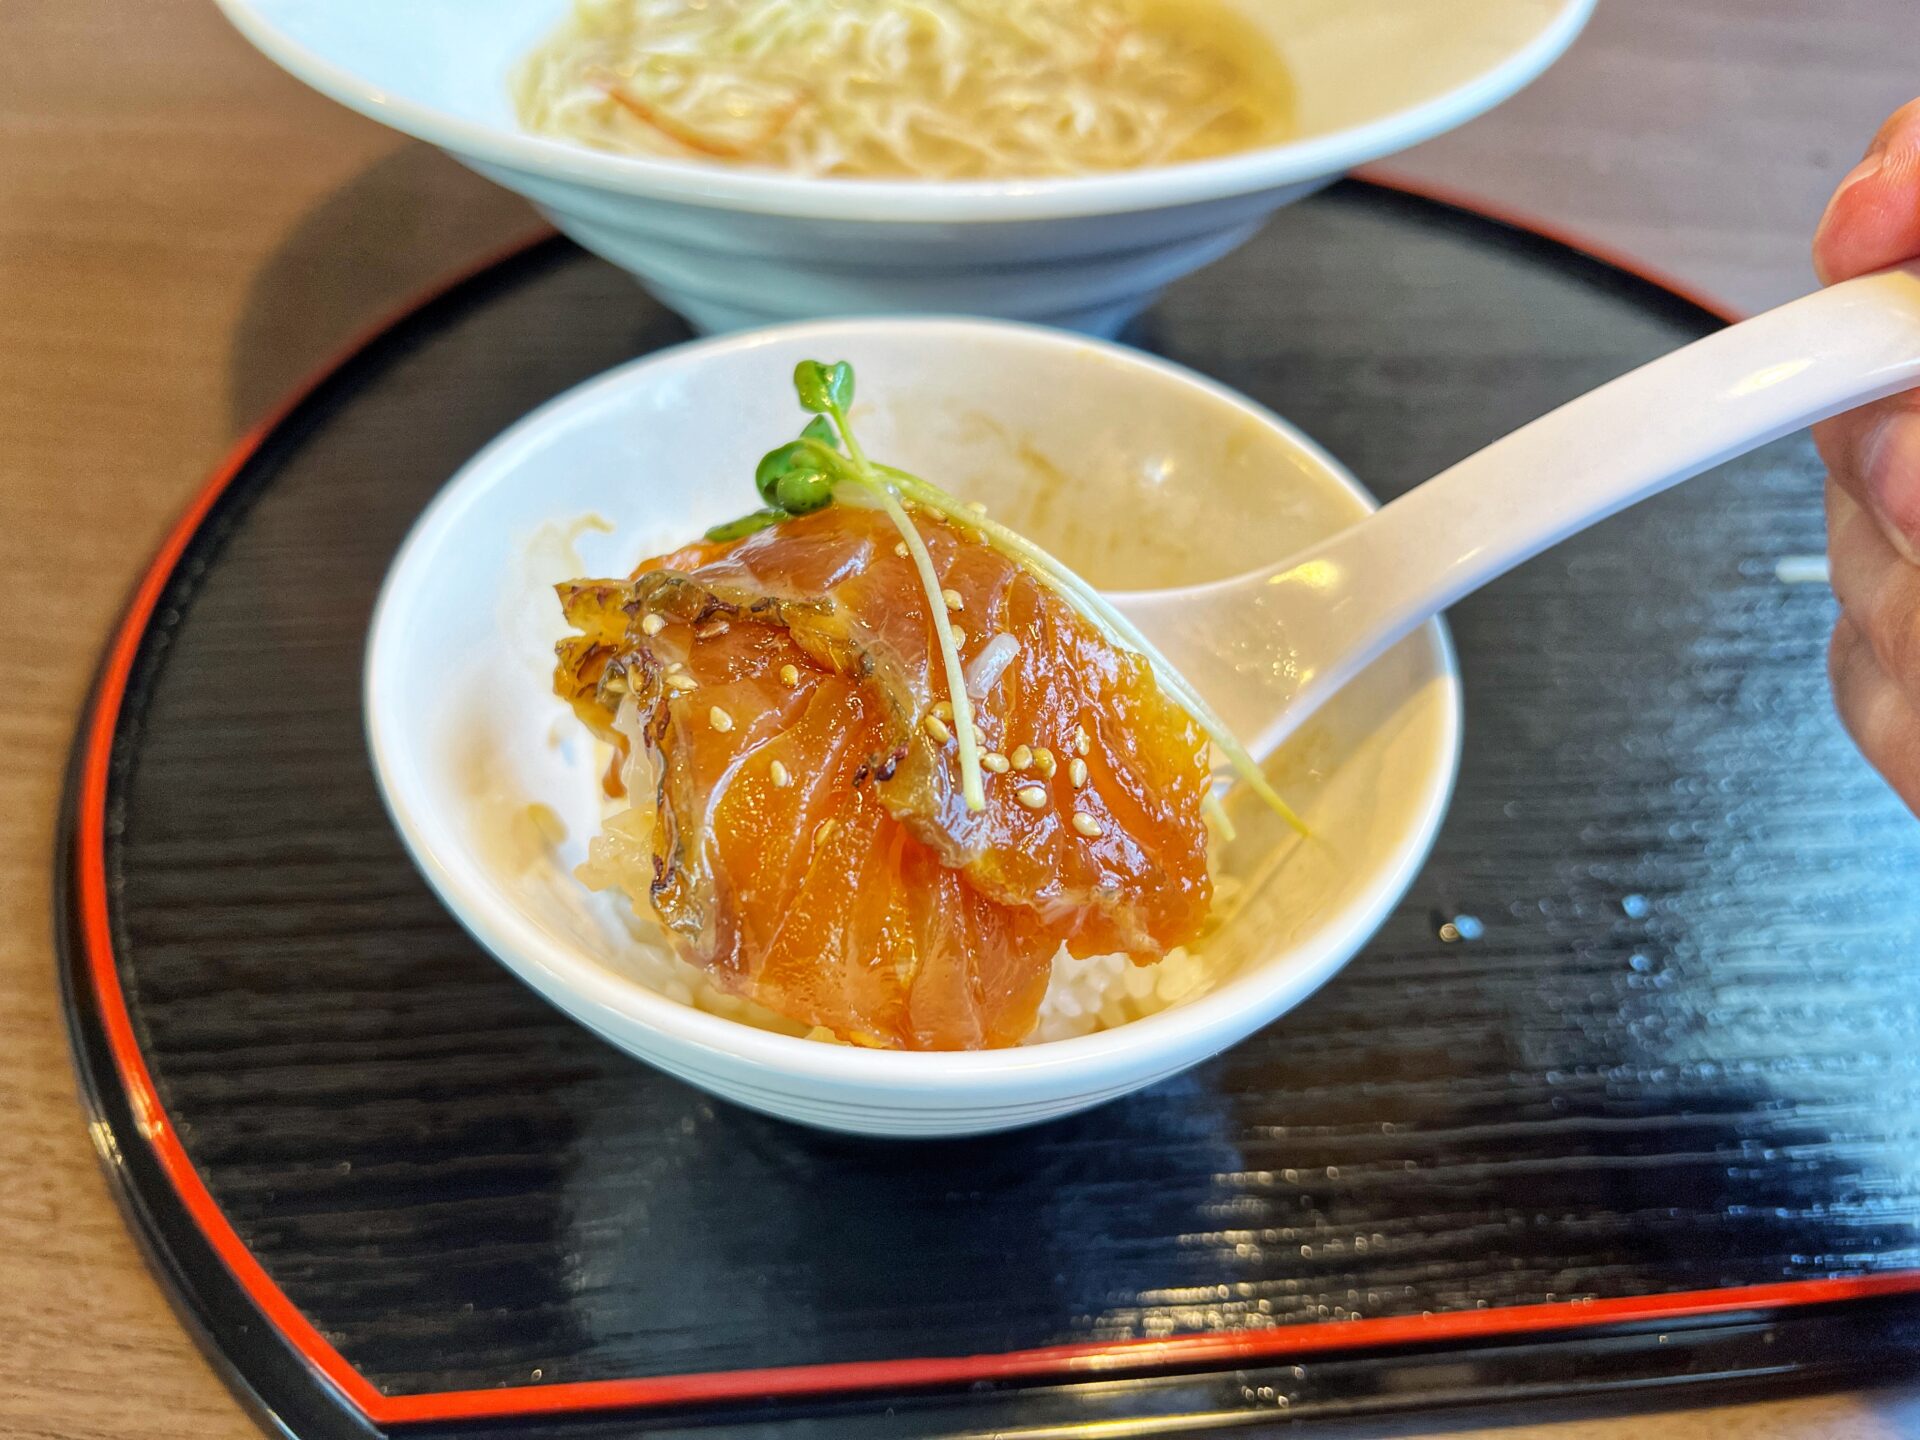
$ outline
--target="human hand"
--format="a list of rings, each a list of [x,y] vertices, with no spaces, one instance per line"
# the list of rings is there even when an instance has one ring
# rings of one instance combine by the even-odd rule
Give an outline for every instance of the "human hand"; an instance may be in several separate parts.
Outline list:
[[[1920,815],[1920,390],[1839,416],[1814,428],[1814,436],[1829,472],[1826,497],[1832,584],[1842,609],[1829,650],[1829,673],[1838,711],[1855,743],[1912,810]],[[1826,285],[1920,256],[1920,99],[1890,117],[1862,162],[1840,185],[1813,241],[1815,270]]]

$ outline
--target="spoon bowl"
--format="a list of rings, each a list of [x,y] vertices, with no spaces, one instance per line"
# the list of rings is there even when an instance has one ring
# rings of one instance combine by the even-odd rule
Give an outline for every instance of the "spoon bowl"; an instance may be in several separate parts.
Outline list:
[[[1420,623],[1544,549],[1644,498],[1820,420],[1920,384],[1920,262],[1831,287],[1697,341],[1562,406],[1403,495],[1371,517],[1272,565],[1194,586],[1110,598],[1194,685],[1256,756],[1279,744],[1379,655]]]

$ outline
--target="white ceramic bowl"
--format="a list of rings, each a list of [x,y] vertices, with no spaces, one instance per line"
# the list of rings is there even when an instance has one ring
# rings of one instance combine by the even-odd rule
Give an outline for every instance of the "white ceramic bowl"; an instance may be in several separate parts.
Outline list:
[[[468,462],[424,513],[396,559],[375,611],[366,672],[366,718],[377,777],[399,831],[432,886],[477,939],[538,992],[617,1046],[718,1096],[816,1126],[882,1135],[954,1135],[1008,1128],[1079,1110],[1175,1073],[1239,1040],[1305,998],[1364,942],[1410,883],[1441,821],[1460,745],[1457,673],[1438,622],[1411,636],[1340,696],[1277,756],[1271,771],[1316,832],[1303,843],[1261,810],[1237,807],[1242,833],[1225,857],[1242,897],[1204,949],[1215,971],[1209,987],[1173,1007],[1100,1033],[982,1053],[900,1053],[840,1047],[756,1029],[648,989],[663,943],[616,900],[589,894],[570,874],[603,816],[597,778],[606,758],[549,689],[554,641],[565,631],[550,583],[583,574],[612,575],[754,504],[752,465],[802,419],[789,385],[798,358],[851,359],[862,378],[857,418],[868,450],[977,497],[1107,587],[1183,583],[1241,570],[1354,521],[1373,503],[1334,460],[1270,413],[1198,375],[1141,353],[1051,330],[981,320],[883,319],[802,324],[678,347],[617,368],[534,411]]]
[[[220,0],[231,21],[261,50],[315,89],[402,132],[428,141],[529,200],[576,241],[635,274],[649,290],[707,332],[832,313],[961,312],[1033,320],[1109,334],[1170,281],[1225,254],[1251,236],[1271,212],[1355,167],[1445,132],[1501,102],[1541,73],[1577,36],[1595,0],[1234,0],[1273,35],[1297,84],[1298,139],[1214,161],[1071,179],[968,183],[821,180],[709,164],[617,156],[519,131],[505,84],[512,65],[558,21],[567,0]]]

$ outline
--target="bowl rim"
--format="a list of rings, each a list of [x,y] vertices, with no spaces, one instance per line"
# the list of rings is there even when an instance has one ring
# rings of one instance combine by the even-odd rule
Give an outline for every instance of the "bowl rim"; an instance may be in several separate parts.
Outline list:
[[[498,888],[471,880],[435,844],[422,772],[397,763],[406,728],[388,690],[409,651],[401,621],[424,582],[432,552],[545,432],[604,405],[609,395],[703,358],[804,339],[818,346],[877,332],[908,332],[937,344],[944,339],[1054,349],[1064,358],[1123,364],[1234,410],[1274,433],[1371,511],[1379,503],[1336,459],[1294,426],[1239,392],[1175,362],[1121,345],[1032,324],[963,316],[889,317],[800,321],[668,346],[589,378],[536,407],[488,442],[456,471],[419,514],[389,565],[374,606],[363,663],[363,720],[377,787],[407,851],[443,905],[500,963],[576,1020],[634,1054],[624,1036],[637,1026],[684,1062],[697,1055],[764,1078],[795,1076],[853,1092],[885,1087],[909,1105],[959,1094],[983,1098],[1065,1093],[1177,1069],[1225,1048],[1298,1003],[1346,963],[1398,903],[1432,849],[1457,779],[1462,753],[1463,711],[1459,668],[1450,638],[1437,618],[1415,633],[1430,643],[1443,702],[1419,802],[1390,865],[1328,919],[1287,965],[1257,965],[1200,998],[1104,1031],[1030,1045],[983,1051],[894,1051],[833,1045],[764,1030],[665,997],[599,963],[591,953],[545,934]]]
[[[293,76],[352,110],[477,163],[617,193],[703,207],[800,218],[885,224],[935,221],[958,224],[1045,220],[1151,210],[1240,196],[1332,177],[1446,132],[1506,101],[1548,69],[1582,32],[1598,0],[1544,0],[1558,6],[1531,38],[1485,70],[1432,97],[1346,129],[1206,160],[1086,176],[957,182],[821,178],[663,158],[621,155],[484,123],[388,92],[296,40],[268,16],[260,0],[216,0],[224,14],[249,42]]]

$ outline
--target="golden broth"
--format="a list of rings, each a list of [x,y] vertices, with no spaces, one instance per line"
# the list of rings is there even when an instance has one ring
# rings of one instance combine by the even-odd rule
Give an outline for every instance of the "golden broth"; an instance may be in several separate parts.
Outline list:
[[[776,168],[809,175],[959,180],[1063,176],[1204,159],[1277,142],[1292,128],[1291,84],[1270,39],[1225,0],[639,0],[576,0],[568,20],[521,64],[512,83],[519,118],[525,129],[616,152]]]

